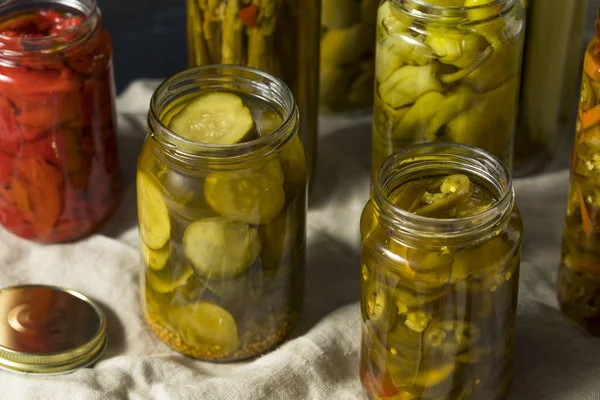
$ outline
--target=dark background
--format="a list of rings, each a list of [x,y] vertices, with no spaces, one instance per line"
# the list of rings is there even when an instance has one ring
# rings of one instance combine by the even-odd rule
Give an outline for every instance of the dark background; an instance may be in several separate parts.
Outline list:
[[[165,78],[187,67],[186,28],[186,0],[98,0],[98,4],[102,12],[105,26],[112,36],[114,49],[115,76],[118,92],[122,91],[132,80],[140,78]]]

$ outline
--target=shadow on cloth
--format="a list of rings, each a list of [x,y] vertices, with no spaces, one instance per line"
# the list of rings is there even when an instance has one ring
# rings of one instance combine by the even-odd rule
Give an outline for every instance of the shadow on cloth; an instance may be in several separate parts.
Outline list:
[[[95,301],[103,311],[106,317],[107,327],[107,347],[106,351],[102,357],[103,360],[122,355],[124,351],[124,343],[125,331],[122,323],[115,312],[103,302]]]
[[[364,178],[365,173],[367,178],[370,170],[371,148],[371,122],[364,122],[359,124],[334,130],[319,140],[316,177],[313,189],[310,194],[309,207],[321,207],[329,199],[331,194],[340,191],[344,191],[353,187],[358,178]]]
[[[307,265],[303,308],[301,318],[292,334],[290,339],[303,335],[323,318],[332,312],[345,305],[360,301],[360,258],[358,250],[349,247],[328,234],[319,232],[309,242],[307,257]]]
[[[597,339],[582,332],[565,318],[561,314],[557,309],[541,303],[528,307],[526,314],[520,314],[517,323],[515,351],[515,376],[511,399],[516,400],[529,400],[533,399],[556,400],[579,398],[585,387],[595,386],[595,391],[600,390],[600,385],[597,379],[600,368],[597,361],[600,354],[600,347],[595,345]],[[576,353],[581,357],[573,357]]]

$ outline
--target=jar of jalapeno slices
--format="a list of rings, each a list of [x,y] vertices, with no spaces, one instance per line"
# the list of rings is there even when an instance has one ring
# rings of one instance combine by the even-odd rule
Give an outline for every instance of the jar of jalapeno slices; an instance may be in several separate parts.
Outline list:
[[[580,62],[584,52],[585,19],[587,11],[587,0],[564,1],[560,0],[530,0],[527,5],[527,24],[518,122],[514,148],[514,174],[523,175],[534,173],[543,168],[556,154],[562,128],[568,123],[574,123],[576,107],[575,107],[581,70]]]
[[[583,72],[575,139],[571,170],[570,187],[567,204],[565,223],[563,232],[561,261],[558,274],[558,299],[564,313],[578,325],[595,335],[600,335],[600,116],[600,99],[598,90],[600,84],[600,10],[599,8],[595,36],[587,47],[584,58]]]
[[[187,30],[189,63],[191,67],[212,64],[238,64],[258,69],[282,79],[293,92],[300,111],[300,122],[299,135],[304,144],[307,161],[307,171],[310,187],[313,181],[316,158],[318,101],[319,97],[319,29],[321,0],[187,0]]]
[[[497,156],[510,168],[512,163],[512,147],[516,116],[523,42],[524,15],[520,3],[515,0],[385,0],[379,6],[377,20],[375,90],[372,150],[372,171],[374,175],[385,158],[396,150],[418,143],[439,141],[456,142],[481,148]]]
[[[8,0],[0,3],[0,224],[10,231],[22,237],[42,242],[63,242],[73,240],[93,231],[108,218],[117,205],[121,189],[115,127],[112,52],[110,36],[102,26],[101,16],[94,0],[60,1]]]
[[[321,12],[320,74],[319,93],[320,109],[326,112],[349,112],[366,110],[372,107],[373,95],[375,36],[376,17],[379,0],[321,0]]]
[[[149,134],[144,143],[137,170],[138,212],[143,260],[142,291],[144,310],[148,323],[160,339],[179,352],[200,359],[218,361],[240,360],[264,353],[282,341],[290,331],[299,313],[302,299],[305,256],[305,228],[307,183],[304,150],[298,135],[299,117],[293,96],[283,82],[263,72],[245,67],[220,65],[190,69],[165,81],[154,93],[149,114]]]
[[[514,194],[508,169],[500,160],[479,149],[454,144],[425,144],[406,149],[389,157],[380,169],[361,219],[362,255],[361,304],[362,316],[361,331],[362,345],[360,374],[363,385],[372,399],[506,399],[511,384],[519,274],[520,252],[523,229],[522,219],[514,202]]]

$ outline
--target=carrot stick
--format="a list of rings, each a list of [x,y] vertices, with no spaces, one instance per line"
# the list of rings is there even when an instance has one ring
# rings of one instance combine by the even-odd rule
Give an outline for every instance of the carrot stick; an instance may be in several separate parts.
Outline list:
[[[588,50],[585,56],[584,61],[584,71],[592,80],[596,81],[600,80],[600,66],[592,52]]]
[[[589,127],[597,124],[600,123],[600,105],[598,105],[593,108],[589,110],[582,113],[581,124],[582,122],[582,129],[586,129]]]

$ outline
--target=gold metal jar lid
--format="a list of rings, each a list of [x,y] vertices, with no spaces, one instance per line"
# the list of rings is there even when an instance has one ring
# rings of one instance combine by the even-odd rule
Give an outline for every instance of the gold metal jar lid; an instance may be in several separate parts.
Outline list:
[[[0,368],[14,372],[37,374],[58,374],[67,373],[92,364],[99,359],[106,347],[106,319],[101,309],[90,299],[78,292],[57,287],[41,285],[24,285],[0,289]]]

